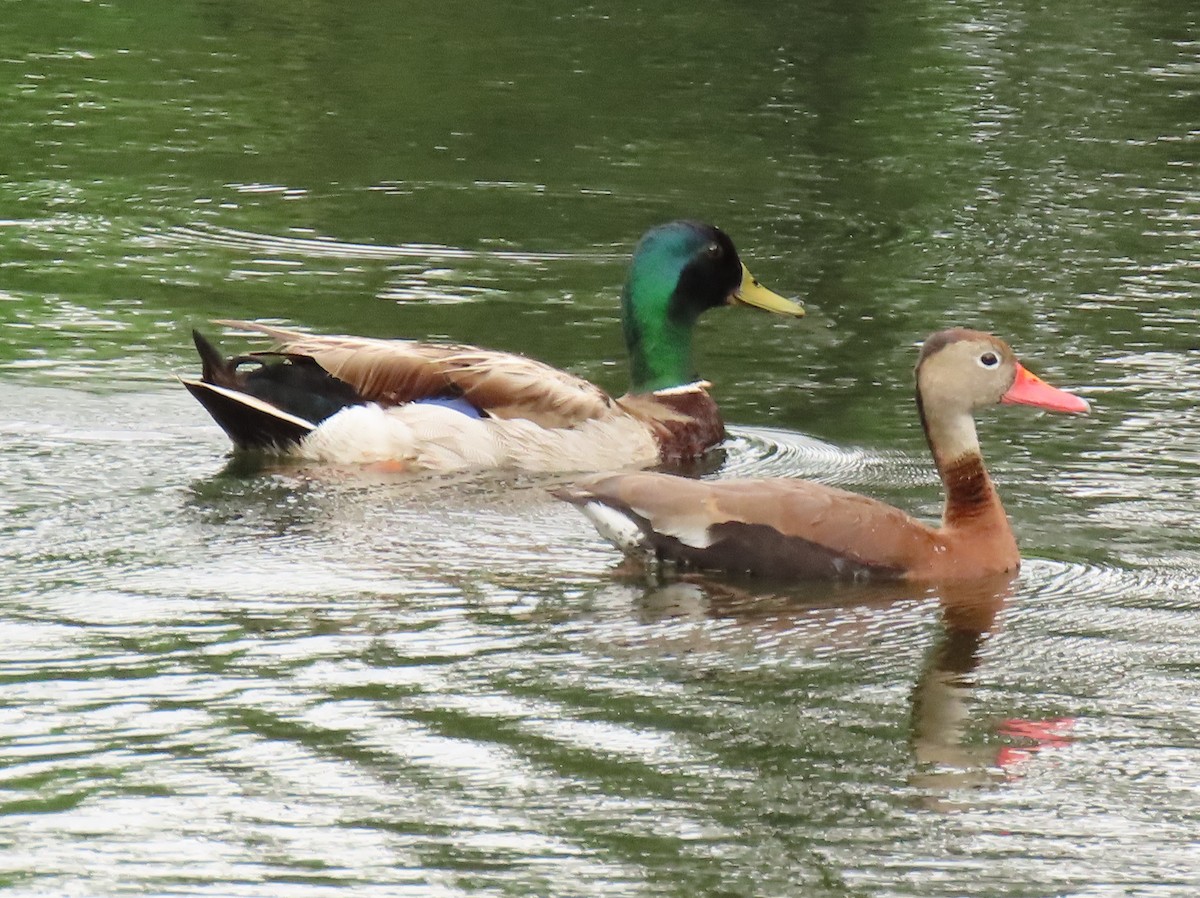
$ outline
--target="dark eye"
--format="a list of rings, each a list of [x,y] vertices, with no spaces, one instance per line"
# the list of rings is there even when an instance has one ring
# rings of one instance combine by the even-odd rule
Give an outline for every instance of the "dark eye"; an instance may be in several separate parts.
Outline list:
[[[989,369],[994,368],[999,364],[999,358],[995,353],[989,352],[984,352],[979,358],[979,363],[984,367]]]
[[[712,259],[719,259],[723,254],[723,250],[720,244],[714,242],[708,245],[705,250],[707,256]]]

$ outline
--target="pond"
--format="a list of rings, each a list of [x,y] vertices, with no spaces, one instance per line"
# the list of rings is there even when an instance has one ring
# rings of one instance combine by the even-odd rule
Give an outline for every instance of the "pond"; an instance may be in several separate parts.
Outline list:
[[[1042,6],[1004,1],[649,6],[622,0],[598,3],[247,4],[216,0],[152,3],[0,2],[0,482],[4,696],[0,712],[0,881],[12,895],[417,895],[1192,896],[1200,889],[1200,704],[1200,411],[1199,11],[1185,0]],[[1018,578],[957,591],[659,581],[630,574],[576,510],[549,496],[561,477],[473,473],[431,476],[247,465],[175,378],[199,373],[189,331],[199,327],[236,352],[251,345],[210,319],[265,319],[319,332],[452,340],[529,354],[620,393],[628,382],[616,303],[633,243],[648,226],[684,216],[720,224],[763,283],[808,305],[803,321],[721,309],[700,322],[696,353],[732,430],[717,476],[807,477],[868,493],[935,520],[942,500],[911,397],[916,346],[930,331],[961,324],[1005,336],[1031,370],[1093,402],[1086,419],[1008,407],[980,415],[980,440],[1026,559]]]

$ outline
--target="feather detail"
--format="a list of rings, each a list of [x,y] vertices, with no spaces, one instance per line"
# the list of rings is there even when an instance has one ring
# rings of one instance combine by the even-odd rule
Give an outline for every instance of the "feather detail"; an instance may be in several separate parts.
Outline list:
[[[278,343],[272,351],[311,357],[330,374],[349,384],[366,399],[389,407],[426,398],[463,397],[495,418],[524,418],[544,427],[563,428],[611,414],[614,402],[608,394],[591,383],[524,356],[460,345],[344,336],[323,336],[247,321],[219,320],[218,324],[265,334]]]
[[[706,382],[698,382],[685,388],[674,388],[647,394],[628,394],[615,401],[621,410],[642,422],[653,434],[660,446],[660,457],[663,462],[675,462],[696,457],[723,440],[726,434],[723,420],[716,404],[705,388],[710,385]]]
[[[938,542],[939,536],[933,529],[885,503],[825,485],[799,480],[748,480],[703,482],[660,474],[636,473],[587,480],[558,496],[574,503],[600,502],[644,520],[646,529],[671,539],[658,547],[667,558],[705,566],[707,553],[720,558],[724,553],[755,560],[744,567],[757,573],[796,576],[829,576],[831,570],[844,568],[849,572],[875,570],[875,576],[890,578],[907,569],[912,560]],[[767,538],[792,542],[793,550],[761,552],[754,546]],[[865,543],[870,543],[870,561],[860,555]],[[809,548],[803,553],[794,550],[803,544]]]
[[[442,406],[416,404],[387,408],[374,403],[347,408],[328,419],[296,447],[297,457],[326,464],[349,465],[399,461],[412,470],[450,471],[477,468],[517,469],[550,472],[575,472],[608,468],[644,467],[658,461],[658,445],[645,428],[633,419],[622,415],[587,421],[575,427],[546,429],[527,419],[472,418]]]

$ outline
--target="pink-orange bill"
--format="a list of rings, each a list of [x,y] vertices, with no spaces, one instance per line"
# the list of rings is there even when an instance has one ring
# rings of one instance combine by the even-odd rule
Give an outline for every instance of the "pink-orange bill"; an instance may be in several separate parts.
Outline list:
[[[1039,378],[1017,363],[1014,383],[1001,399],[1002,403],[1029,405],[1053,411],[1080,413],[1088,413],[1090,406],[1086,399],[1052,386]]]

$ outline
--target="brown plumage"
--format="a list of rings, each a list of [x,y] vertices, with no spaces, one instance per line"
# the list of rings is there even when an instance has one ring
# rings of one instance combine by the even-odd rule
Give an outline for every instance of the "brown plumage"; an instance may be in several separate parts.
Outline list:
[[[311,358],[330,374],[353,387],[364,400],[390,407],[430,397],[462,397],[494,418],[525,418],[544,427],[567,427],[611,413],[614,400],[596,385],[534,359],[472,346],[350,336],[314,334],[255,322],[219,319],[215,324],[262,333],[276,342],[276,352]]]
[[[1002,402],[1028,404],[1056,411],[1086,412],[1086,401],[1045,384],[1022,367],[1003,340],[977,331],[955,329],[934,334],[925,343],[917,368],[917,401],[926,434],[947,494],[941,525],[934,528],[881,501],[813,482],[796,480],[697,481],[655,473],[618,474],[590,480],[559,492],[560,497],[581,507],[605,536],[629,554],[650,561],[666,561],[692,567],[786,578],[889,579],[939,581],[963,579],[1016,570],[1020,560],[1015,538],[980,453],[973,420],[974,410]]]

